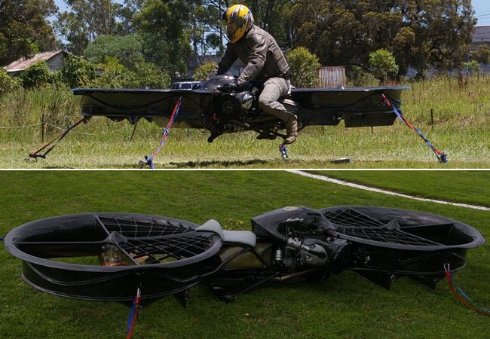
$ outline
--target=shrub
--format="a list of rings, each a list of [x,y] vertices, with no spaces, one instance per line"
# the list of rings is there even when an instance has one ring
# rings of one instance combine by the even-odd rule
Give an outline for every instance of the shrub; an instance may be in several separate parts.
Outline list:
[[[37,63],[30,67],[26,70],[21,73],[19,77],[22,82],[23,88],[30,88],[39,87],[50,84],[55,80],[55,76],[52,75],[46,63],[47,62],[42,61]]]
[[[20,82],[19,80],[8,75],[8,73],[2,68],[0,68],[0,96],[7,93],[15,90],[20,88]]]
[[[387,81],[391,77],[395,77],[398,72],[399,68],[393,55],[391,52],[385,49],[380,49],[376,51],[369,54],[369,63],[371,70],[372,74],[383,83]]]
[[[295,86],[300,87],[316,87],[319,83],[319,78],[318,71],[320,67],[320,63],[318,57],[310,52],[305,47],[299,47],[294,49],[289,52],[287,57],[291,68],[292,82]]]
[[[474,60],[467,62],[463,62],[461,66],[462,66],[462,68],[466,73],[468,75],[472,75],[479,74],[480,70],[480,65],[478,61]]]
[[[170,84],[170,76],[155,65],[151,63],[143,62],[136,64],[134,70],[129,70],[116,59],[112,57],[108,57],[103,65],[100,65],[102,69],[103,74],[91,81],[88,85],[89,87],[102,88],[168,88]]]
[[[153,63],[144,62],[136,63],[133,73],[135,74],[133,75],[134,83],[129,87],[138,88],[152,88],[156,89],[163,88],[169,88],[171,81],[170,75],[166,72],[162,70]]]
[[[357,66],[352,66],[352,67],[348,69],[347,74],[350,84],[357,87],[362,86],[366,86],[377,85],[379,82],[372,74],[365,70],[361,67]]]
[[[218,67],[218,65],[214,62],[208,62],[201,65],[195,69],[194,74],[194,79],[198,81],[204,81],[209,79],[212,75],[216,74]]]
[[[77,57],[72,55],[68,55],[65,59],[64,67],[61,72],[62,78],[65,83],[71,88],[78,87],[82,87],[87,85],[91,81],[95,78],[95,69],[94,65],[82,58]]]

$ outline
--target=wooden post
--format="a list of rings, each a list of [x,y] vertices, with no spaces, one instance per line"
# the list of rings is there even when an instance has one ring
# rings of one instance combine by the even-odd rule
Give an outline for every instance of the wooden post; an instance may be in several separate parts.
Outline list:
[[[430,124],[433,125],[434,125],[434,110],[435,109],[431,108],[430,113]]]
[[[45,114],[43,113],[41,117],[41,142],[44,143],[45,137],[46,127]]]

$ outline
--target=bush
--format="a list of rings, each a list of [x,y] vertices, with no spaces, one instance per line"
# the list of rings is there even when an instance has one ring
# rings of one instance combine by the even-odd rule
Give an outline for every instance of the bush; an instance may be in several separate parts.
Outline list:
[[[30,67],[26,70],[21,73],[19,77],[22,82],[23,88],[33,88],[51,84],[58,81],[57,76],[51,73],[45,61],[41,62],[37,63]]]
[[[19,80],[8,75],[8,73],[2,68],[0,68],[0,96],[7,93],[15,90],[20,88],[20,82]]]
[[[369,54],[369,63],[371,70],[372,74],[383,83],[387,81],[390,77],[394,77],[397,75],[399,68],[393,55],[391,52],[385,49],[380,49],[376,51]]]
[[[98,76],[87,84],[87,87],[98,88],[121,88],[128,87],[125,85],[129,82],[133,81],[132,76],[133,76],[132,72],[127,69],[124,65],[120,64],[116,58],[111,57],[107,57],[105,63],[97,66],[97,67],[102,73],[102,75]]]
[[[84,59],[72,55],[68,55],[65,59],[64,67],[61,72],[62,78],[67,85],[72,88],[78,87],[82,87],[86,86],[89,82],[95,79],[95,67],[90,63]]]
[[[105,64],[100,65],[104,74],[96,78],[88,84],[89,87],[100,88],[168,88],[170,85],[170,76],[155,65],[151,63],[143,62],[136,64],[134,70],[129,70],[116,59],[112,57],[108,57]]]
[[[134,81],[131,87],[136,88],[152,88],[157,89],[170,87],[171,80],[170,76],[167,72],[163,71],[154,64],[146,62],[141,62],[136,64],[133,73],[134,73],[133,77]]]
[[[212,62],[208,62],[201,65],[195,69],[194,74],[194,79],[198,81],[204,81],[209,79],[212,75],[216,74],[218,67],[217,63]]]
[[[318,71],[320,67],[320,63],[318,57],[310,52],[304,47],[299,47],[294,49],[289,52],[287,57],[291,70],[292,79],[291,80],[294,86],[301,87],[314,87],[318,86],[319,82],[319,78]]]
[[[352,66],[352,67],[348,69],[347,74],[350,84],[356,87],[367,86],[377,85],[379,82],[373,75],[362,68],[358,66]]]
[[[463,71],[465,71],[466,75],[472,75],[479,74],[480,70],[480,65],[478,61],[474,60],[467,62],[463,62],[461,66],[462,66]]]

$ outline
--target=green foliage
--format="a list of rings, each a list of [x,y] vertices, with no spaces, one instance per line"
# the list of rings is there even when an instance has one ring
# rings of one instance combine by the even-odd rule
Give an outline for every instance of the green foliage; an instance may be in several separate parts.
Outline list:
[[[483,46],[479,46],[476,50],[472,52],[472,58],[480,63],[486,64],[490,64],[490,45],[481,45]]]
[[[136,64],[133,71],[134,77],[133,83],[128,84],[129,87],[138,88],[151,88],[155,89],[168,88],[170,87],[171,79],[169,74],[161,69],[155,65],[151,63],[145,62],[141,62]]]
[[[306,88],[307,87],[314,87],[318,85],[319,81],[318,71],[320,67],[319,60],[317,56],[309,52],[307,48],[301,47],[292,50],[288,53],[287,57],[291,70],[292,77],[291,81],[294,86]]]
[[[95,67],[84,59],[68,54],[65,58],[64,66],[61,72],[63,81],[71,88],[79,87],[83,87],[95,78]]]
[[[480,65],[478,61],[474,60],[471,61],[462,63],[462,66],[463,70],[467,72],[467,74],[471,75],[478,74],[480,71]]]
[[[55,36],[47,18],[55,13],[56,9],[53,0],[37,0],[15,1],[0,1],[0,66],[5,65],[23,56],[28,56],[41,51],[51,50],[55,48]]]
[[[21,81],[24,88],[30,88],[39,87],[47,85],[56,85],[60,80],[59,74],[50,71],[45,61],[39,62],[30,67],[19,75]]]
[[[398,72],[398,66],[395,59],[393,55],[389,50],[381,49],[376,51],[369,54],[369,64],[373,75],[383,83],[387,81],[390,77],[394,77]]]
[[[99,35],[94,41],[90,42],[88,46],[84,51],[84,56],[91,62],[96,64],[99,63],[103,63],[106,59],[106,57],[112,57],[116,58],[125,66],[130,69],[134,68],[136,64],[145,61],[142,52],[142,43],[140,38],[138,35],[132,34],[134,35],[120,36]]]
[[[307,47],[320,58],[321,63],[327,65],[364,66],[368,64],[369,53],[381,49],[392,50],[399,66],[399,73],[404,74],[410,65],[422,75],[431,66],[444,70],[458,67],[467,55],[472,36],[472,31],[475,23],[470,0],[436,1],[432,0],[410,1],[386,1],[382,0],[362,1],[317,0],[319,1],[297,1],[293,5],[291,22],[296,44]]]
[[[168,88],[170,84],[170,76],[155,65],[150,63],[142,62],[136,64],[133,70],[128,69],[115,58],[113,57],[107,57],[105,63],[100,65],[102,75],[95,78],[94,80],[87,84],[88,87],[99,88]]]
[[[0,68],[0,96],[1,96],[9,92],[16,90],[20,88],[20,82],[19,80],[8,75],[6,71],[2,68]]]
[[[127,84],[134,82],[134,74],[123,65],[114,57],[107,57],[104,64],[100,64],[97,66],[99,70],[102,74],[98,76],[92,81],[87,85],[88,87],[99,88],[123,88],[128,87]]]
[[[117,33],[119,26],[116,19],[122,5],[118,3],[108,0],[88,1],[90,0],[66,0],[65,2],[70,6],[66,12],[59,13],[55,26],[58,32],[67,42],[65,48],[76,55],[82,55],[84,50],[90,42],[100,35],[109,35]]]
[[[379,84],[379,80],[374,77],[372,73],[369,72],[361,67],[357,66],[353,66],[347,70],[347,77],[350,82],[352,86],[370,86]]]
[[[170,2],[165,2],[157,0],[147,0],[144,4],[140,12],[136,13],[134,17],[136,29],[142,38],[143,44],[143,52],[146,61],[153,63],[173,74],[177,72],[184,75],[187,71],[187,61],[191,51],[188,32],[185,25],[190,21],[189,1],[177,0]]]
[[[411,90],[404,91],[402,98],[402,108],[405,115],[415,126],[425,132],[430,130],[429,139],[434,145],[448,153],[450,163],[441,165],[422,140],[403,124],[396,122],[394,126],[367,128],[343,128],[343,122],[338,126],[307,127],[301,131],[297,142],[289,148],[291,158],[286,162],[282,161],[273,143],[256,140],[256,133],[251,132],[227,134],[221,136],[218,143],[207,144],[207,133],[197,129],[173,128],[171,137],[157,160],[158,168],[333,168],[417,168],[421,169],[462,168],[489,168],[490,150],[488,146],[488,123],[490,108],[490,76],[481,75],[468,78],[467,87],[459,87],[457,79],[443,77],[410,84]],[[32,124],[38,124],[42,113],[47,114],[56,111],[59,116],[55,121],[65,121],[53,124],[63,128],[80,117],[80,96],[74,96],[66,89],[57,90],[45,87],[36,90],[16,91],[0,97],[0,126],[4,127],[0,134],[0,168],[77,168],[136,168],[136,160],[156,147],[161,133],[161,125],[141,120],[132,143],[126,140],[135,127],[126,122],[115,123],[105,119],[93,119],[70,134],[45,161],[27,165],[19,154],[39,148],[41,140],[39,127],[26,127]],[[332,164],[330,160],[347,156],[354,162],[344,165]],[[50,137],[54,137],[61,131],[53,129]],[[15,118],[8,120],[9,114],[15,114]],[[435,122],[431,122],[431,108]]]
[[[201,65],[194,70],[194,74],[193,78],[198,81],[203,81],[208,80],[210,76],[216,74],[217,68],[217,64],[213,62],[209,62]]]

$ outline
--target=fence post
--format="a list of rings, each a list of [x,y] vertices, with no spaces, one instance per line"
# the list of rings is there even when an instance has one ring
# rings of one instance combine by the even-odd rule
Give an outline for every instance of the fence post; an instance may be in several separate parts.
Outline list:
[[[41,142],[44,143],[45,139],[46,127],[45,114],[43,113],[41,117]]]
[[[433,125],[434,125],[434,110],[435,109],[431,108],[430,113],[430,124]]]

